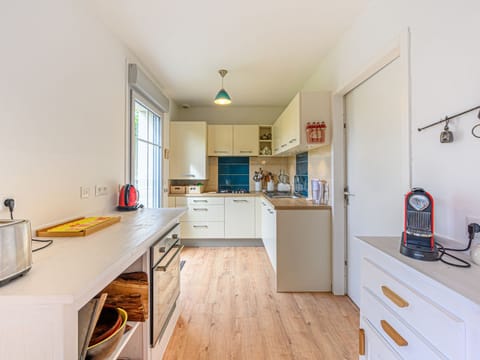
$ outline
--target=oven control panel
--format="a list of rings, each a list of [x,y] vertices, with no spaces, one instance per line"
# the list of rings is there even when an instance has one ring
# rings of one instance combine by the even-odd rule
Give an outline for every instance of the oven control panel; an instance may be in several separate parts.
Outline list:
[[[171,247],[175,245],[179,241],[180,237],[180,227],[177,223],[170,231],[161,238],[154,244],[152,245],[150,254],[151,266],[153,267],[167,254]]]

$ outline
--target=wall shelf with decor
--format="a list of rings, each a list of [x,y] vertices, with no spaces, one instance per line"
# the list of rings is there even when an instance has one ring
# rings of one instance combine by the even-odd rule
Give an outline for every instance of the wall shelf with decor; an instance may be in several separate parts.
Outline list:
[[[272,146],[272,126],[270,125],[259,125],[259,156],[271,156],[273,155]]]

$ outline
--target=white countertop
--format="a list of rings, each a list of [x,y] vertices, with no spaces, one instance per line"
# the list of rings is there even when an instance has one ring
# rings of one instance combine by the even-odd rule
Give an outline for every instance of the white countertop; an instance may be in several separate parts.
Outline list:
[[[469,257],[465,254],[453,253],[458,256],[472,264],[470,268],[460,268],[449,265],[439,261],[430,262],[413,259],[405,256],[400,253],[400,237],[369,237],[361,236],[357,238],[395,259],[456,292],[473,302],[480,305],[480,266],[473,263]],[[446,257],[446,260],[453,262],[453,259]]]
[[[16,279],[0,288],[0,306],[13,302],[34,302],[38,304],[55,302],[68,304],[72,304],[76,309],[80,308],[129,266],[145,253],[153,243],[178,222],[181,215],[186,211],[182,208],[174,209],[142,209],[132,212],[116,212],[101,215],[121,216],[121,221],[97,232],[84,237],[53,238],[54,242],[50,247],[33,253],[33,265],[31,270],[23,277]],[[34,247],[41,246],[34,242]]]

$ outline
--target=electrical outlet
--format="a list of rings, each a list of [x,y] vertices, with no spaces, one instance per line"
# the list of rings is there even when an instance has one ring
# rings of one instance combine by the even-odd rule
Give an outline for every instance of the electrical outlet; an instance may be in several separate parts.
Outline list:
[[[108,187],[105,185],[95,185],[95,196],[104,196],[108,194]]]
[[[468,224],[473,223],[475,223],[480,224],[480,217],[468,216],[466,218],[465,233],[468,234],[467,229]],[[476,233],[474,239],[476,240],[480,240],[480,233]]]
[[[0,194],[0,209],[2,209],[2,211],[5,207],[6,208],[4,204],[5,200],[8,199],[15,199],[15,196],[11,195]]]
[[[88,199],[90,195],[90,188],[87,186],[81,186],[80,189],[80,198],[83,199]]]

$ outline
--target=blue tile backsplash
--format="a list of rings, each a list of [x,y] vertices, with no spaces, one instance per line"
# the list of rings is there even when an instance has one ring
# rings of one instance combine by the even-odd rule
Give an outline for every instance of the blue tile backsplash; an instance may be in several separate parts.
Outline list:
[[[308,197],[308,152],[304,152],[296,155],[296,175],[294,179],[294,186],[295,192],[303,196]]]
[[[249,157],[218,157],[218,191],[235,191],[242,190],[249,191]]]

